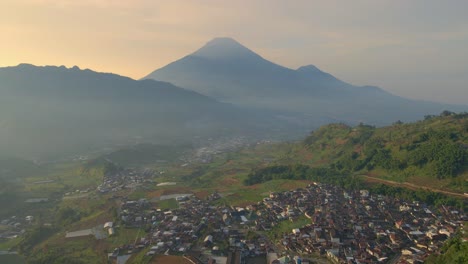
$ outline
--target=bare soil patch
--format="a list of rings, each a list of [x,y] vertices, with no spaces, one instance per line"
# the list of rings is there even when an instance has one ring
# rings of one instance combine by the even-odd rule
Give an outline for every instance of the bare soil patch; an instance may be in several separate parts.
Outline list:
[[[221,184],[222,186],[226,186],[235,185],[239,184],[239,180],[235,178],[229,177],[224,177],[223,179],[222,177]]]
[[[194,194],[197,198],[201,199],[205,199],[211,194],[207,191],[197,191],[199,192],[195,192]]]
[[[245,206],[251,205],[254,203],[250,201],[245,201],[243,202],[236,203],[236,206],[243,207],[247,207]]]
[[[170,187],[172,188],[164,189],[163,188],[161,195],[168,195],[184,193],[192,193],[192,189],[188,187]]]
[[[307,186],[307,185],[312,183],[312,181],[306,180],[295,180],[297,181],[292,181],[283,183],[281,184],[281,188],[289,190],[298,188],[302,186]]]
[[[338,145],[343,145],[347,143],[347,140],[345,139],[339,139],[339,138],[335,140],[335,143]]]
[[[157,198],[158,198],[163,194],[163,190],[157,190],[149,192],[147,194],[148,199]]]
[[[261,186],[263,184],[259,183],[261,184],[257,184],[243,187],[246,189],[254,190],[258,190]]]

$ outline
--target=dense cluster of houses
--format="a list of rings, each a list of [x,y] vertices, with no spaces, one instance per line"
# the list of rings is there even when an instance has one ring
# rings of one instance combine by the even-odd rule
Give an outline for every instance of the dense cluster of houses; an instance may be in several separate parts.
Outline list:
[[[124,201],[121,208],[121,220],[125,225],[135,227],[143,227],[148,231],[146,236],[137,241],[136,247],[149,247],[148,255],[167,253],[174,254],[187,254],[193,256],[193,251],[200,251],[209,252],[208,256],[196,256],[202,264],[207,262],[203,258],[209,259],[209,255],[226,255],[235,253],[241,257],[265,255],[269,248],[265,238],[248,239],[246,235],[247,219],[249,213],[246,209],[227,206],[211,206],[212,201],[219,199],[219,194],[213,193],[205,201],[193,196],[181,196],[176,198],[180,208],[169,210],[163,210],[152,208],[146,199],[135,201]]]
[[[151,182],[156,172],[150,169],[139,170],[133,169],[122,169],[122,170],[104,175],[102,183],[96,188],[99,193],[116,192],[124,189],[132,189],[141,184],[145,182]]]
[[[2,226],[1,230],[0,231],[0,239],[12,239],[22,235],[25,231],[25,228],[31,224],[33,220],[33,216],[27,216],[23,217],[17,216],[12,216],[7,218],[0,221],[0,226]]]
[[[310,224],[280,235],[280,245],[287,251],[306,255],[312,253],[326,254],[333,261],[339,263],[370,263],[394,261],[394,263],[416,263],[421,262],[430,254],[440,248],[444,241],[456,231],[468,217],[462,212],[444,206],[436,209],[414,201],[408,202],[393,198],[376,195],[370,195],[367,190],[348,192],[336,186],[319,184],[314,184],[302,189],[279,193],[273,193],[261,203],[256,205],[255,211],[259,218],[255,221],[257,229],[268,230],[274,225],[281,221],[292,220],[299,215],[304,215],[310,219]]]
[[[427,256],[440,248],[446,239],[454,234],[467,218],[464,213],[449,207],[432,208],[416,201],[410,202],[379,195],[371,195],[368,190],[348,191],[336,186],[321,184],[313,184],[303,188],[284,192],[272,193],[262,201],[243,208],[224,205],[214,205],[213,201],[219,200],[219,194],[215,193],[202,200],[194,196],[180,196],[176,198],[179,208],[173,210],[152,208],[151,203],[144,199],[123,202],[120,211],[121,221],[127,226],[145,228],[147,234],[136,241],[135,248],[149,248],[147,255],[162,254],[187,254],[200,263],[207,263],[210,255],[229,255],[233,259],[241,259],[257,256],[265,256],[270,252],[293,256],[297,255],[306,256],[321,254],[336,263],[415,263],[422,262]],[[295,221],[299,218],[306,219],[309,224],[275,236],[275,241],[271,241],[259,231],[268,231],[284,221]],[[194,258],[194,251],[210,254],[198,254]]]
[[[194,151],[187,156],[180,159],[181,161],[185,162],[184,165],[188,165],[198,163],[211,163],[216,155],[223,153],[236,151],[242,147],[249,146],[249,143],[247,139],[243,137],[235,137],[233,138],[226,138],[214,140],[215,139],[202,140],[199,142],[195,142],[195,147]]]

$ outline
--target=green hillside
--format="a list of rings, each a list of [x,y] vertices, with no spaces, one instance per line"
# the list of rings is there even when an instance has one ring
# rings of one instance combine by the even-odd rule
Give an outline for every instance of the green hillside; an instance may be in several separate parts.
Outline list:
[[[314,166],[325,166],[343,173],[361,173],[370,176],[376,176],[396,181],[405,182],[403,181],[416,182],[423,179],[435,182],[443,182],[448,184],[450,189],[466,192],[468,187],[466,183],[468,172],[468,113],[456,114],[445,111],[439,116],[426,116],[425,120],[413,123],[405,124],[401,122],[397,122],[391,126],[379,128],[362,124],[355,127],[351,127],[344,124],[332,124],[321,127],[304,140],[304,145],[315,159]]]

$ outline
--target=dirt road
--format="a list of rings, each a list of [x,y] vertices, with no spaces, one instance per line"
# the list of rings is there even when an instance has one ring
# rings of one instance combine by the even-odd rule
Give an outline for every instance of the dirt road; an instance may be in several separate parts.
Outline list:
[[[373,182],[378,182],[394,186],[403,187],[415,190],[420,189],[428,190],[434,192],[436,192],[458,197],[468,198],[468,197],[461,193],[458,193],[442,190],[424,186],[422,186],[406,182],[398,182],[387,180],[382,179],[365,175],[359,175],[368,181]]]

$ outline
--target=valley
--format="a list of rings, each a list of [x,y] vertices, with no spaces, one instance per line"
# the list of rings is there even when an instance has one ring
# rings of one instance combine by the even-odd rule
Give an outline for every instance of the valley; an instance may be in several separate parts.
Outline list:
[[[170,1],[54,0],[0,0],[0,246],[0,264],[453,264],[468,264],[468,15],[468,1],[322,1],[250,1],[174,0]]]
[[[320,128],[303,141],[286,143],[262,141],[251,143],[236,139],[206,144],[194,149],[187,147],[175,148],[153,145],[138,145],[86,160],[78,159],[49,164],[31,165],[29,172],[21,171],[26,176],[17,182],[6,181],[8,187],[2,190],[2,201],[10,201],[2,211],[2,249],[17,251],[31,263],[42,263],[54,260],[70,263],[100,263],[128,258],[127,263],[150,263],[164,253],[205,263],[211,258],[224,261],[230,258],[243,257],[247,262],[282,256],[301,256],[304,261],[323,263],[345,256],[363,259],[384,259],[388,260],[423,259],[440,248],[447,237],[452,237],[466,222],[466,167],[465,161],[455,175],[449,178],[419,173],[410,176],[404,170],[390,169],[377,164],[371,169],[351,170],[345,165],[338,169],[335,164],[347,155],[345,149],[358,150],[367,143],[355,139],[365,135],[367,141],[372,128],[361,125],[351,129],[344,126],[330,127],[338,130],[321,134],[328,126]],[[452,132],[460,130],[461,134],[452,137],[460,144],[466,144],[466,115],[437,116],[418,123],[409,123],[403,133],[407,139],[418,138],[421,130],[412,128],[423,125],[441,133],[449,127]],[[377,129],[374,134],[383,135],[393,130],[392,140],[384,145],[391,146],[394,141],[402,145],[396,131],[400,124]],[[346,215],[354,220],[340,218],[339,210],[350,210]],[[361,250],[351,242],[360,240],[366,246]],[[378,248],[365,244],[376,239],[380,242]],[[439,242],[427,237],[428,233],[440,238]],[[401,220],[409,224],[404,226],[394,224]],[[251,182],[261,176],[262,181]],[[352,250],[347,252],[347,242]],[[10,175],[16,171],[10,168]]]

